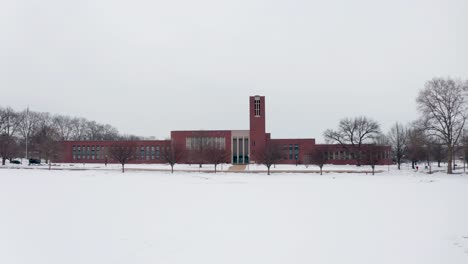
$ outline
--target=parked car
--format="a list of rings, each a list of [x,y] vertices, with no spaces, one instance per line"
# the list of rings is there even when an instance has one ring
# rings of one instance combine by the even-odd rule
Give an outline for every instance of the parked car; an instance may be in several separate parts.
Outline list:
[[[33,158],[29,159],[29,165],[34,164],[41,164],[41,160],[40,159],[36,159]]]
[[[17,160],[11,160],[10,164],[21,164],[21,161]]]

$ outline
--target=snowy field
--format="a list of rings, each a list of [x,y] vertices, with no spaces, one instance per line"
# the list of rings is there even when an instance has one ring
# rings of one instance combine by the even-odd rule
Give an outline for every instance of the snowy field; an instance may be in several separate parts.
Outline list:
[[[121,164],[109,164],[106,166],[101,163],[54,163],[51,169],[82,170],[117,170],[121,169]],[[271,166],[271,172],[320,172],[319,167],[312,165],[306,166],[302,164],[297,165],[285,165],[284,164]],[[354,165],[334,165],[326,164],[323,168],[324,171],[340,172],[367,172],[371,171],[371,166],[366,166],[358,167]],[[129,170],[139,171],[144,170],[149,170],[170,171],[171,167],[167,164],[126,164],[125,168]],[[214,165],[210,164],[203,164],[201,169],[198,164],[176,164],[173,170],[180,171],[207,172],[214,172]],[[267,169],[265,165],[257,164],[248,164],[245,169],[245,173],[256,172],[266,172]],[[28,166],[25,160],[22,165],[10,164],[7,162],[6,168],[30,168],[48,169],[48,166],[44,163],[38,166]],[[217,171],[228,171],[232,164],[219,164],[217,167]],[[376,171],[388,171],[390,167],[385,165],[386,166],[376,166]],[[405,164],[404,168],[409,169],[410,164]]]
[[[78,170],[0,169],[0,264],[46,264],[185,263],[219,264],[224,263],[260,264],[313,263],[353,263],[468,264],[468,178],[467,174],[449,175],[438,173],[430,175],[406,169],[401,173],[391,167],[389,173],[385,165],[385,171],[374,176],[355,173],[328,173],[323,175],[298,173],[277,173],[270,176],[263,174],[177,172],[173,174],[159,171],[130,171],[122,175],[116,166],[113,171],[104,169]]]

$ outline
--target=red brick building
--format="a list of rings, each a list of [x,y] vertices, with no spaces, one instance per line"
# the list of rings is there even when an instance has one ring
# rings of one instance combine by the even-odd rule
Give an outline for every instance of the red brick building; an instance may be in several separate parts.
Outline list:
[[[162,154],[163,149],[175,144],[179,145],[184,153],[180,163],[194,163],[194,154],[202,145],[213,146],[224,149],[226,153],[225,162],[235,164],[259,163],[265,148],[268,144],[272,144],[279,148],[281,155],[279,164],[299,164],[309,162],[310,153],[318,149],[326,156],[328,164],[357,164],[356,151],[349,146],[333,145],[317,145],[314,138],[298,139],[272,139],[270,133],[266,133],[266,104],[264,96],[250,96],[249,101],[249,130],[171,131],[171,140],[150,140],[126,142],[135,148],[135,158],[132,163],[165,163]],[[63,152],[60,161],[66,163],[96,163],[113,162],[106,153],[108,149],[116,141],[64,141],[62,148]],[[378,164],[391,164],[390,146],[363,145],[360,153],[367,152],[372,148],[372,158]]]

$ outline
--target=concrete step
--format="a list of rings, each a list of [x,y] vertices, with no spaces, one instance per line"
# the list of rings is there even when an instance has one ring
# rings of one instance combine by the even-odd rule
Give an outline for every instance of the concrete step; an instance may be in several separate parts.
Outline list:
[[[245,171],[245,170],[247,166],[248,165],[230,165],[232,166],[228,168],[228,171]]]

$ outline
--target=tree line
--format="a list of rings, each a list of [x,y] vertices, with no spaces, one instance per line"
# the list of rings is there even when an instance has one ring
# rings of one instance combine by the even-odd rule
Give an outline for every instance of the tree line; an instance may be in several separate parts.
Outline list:
[[[0,154],[3,166],[8,158],[11,162],[14,158],[21,157],[43,159],[47,162],[58,155],[60,146],[59,141],[74,140],[105,140],[132,139],[136,140],[141,138],[135,136],[121,135],[115,127],[107,124],[103,124],[83,118],[73,117],[62,115],[55,115],[45,112],[38,112],[27,109],[20,111],[16,111],[10,107],[0,107]]]
[[[410,161],[414,170],[419,162],[423,162],[430,172],[432,171],[431,163],[435,161],[441,168],[441,162],[447,162],[447,173],[451,175],[455,166],[455,159],[462,159],[464,163],[468,162],[468,131],[466,127],[466,122],[468,114],[468,81],[464,81],[450,78],[434,78],[425,83],[424,88],[419,91],[416,100],[417,109],[420,115],[418,119],[408,124],[395,123],[387,133],[382,132],[379,122],[365,116],[340,119],[337,129],[327,129],[323,135],[328,143],[340,145],[345,150],[351,154],[357,165],[370,165],[373,173],[379,158],[378,154],[378,146],[386,145],[391,146],[392,154],[392,159],[400,170],[403,161]],[[306,154],[304,164],[314,164],[320,167],[321,172],[323,166],[329,162],[328,148],[318,148]],[[270,167],[281,159],[281,148],[270,141],[267,145],[263,154],[262,163],[266,165],[269,173]]]

